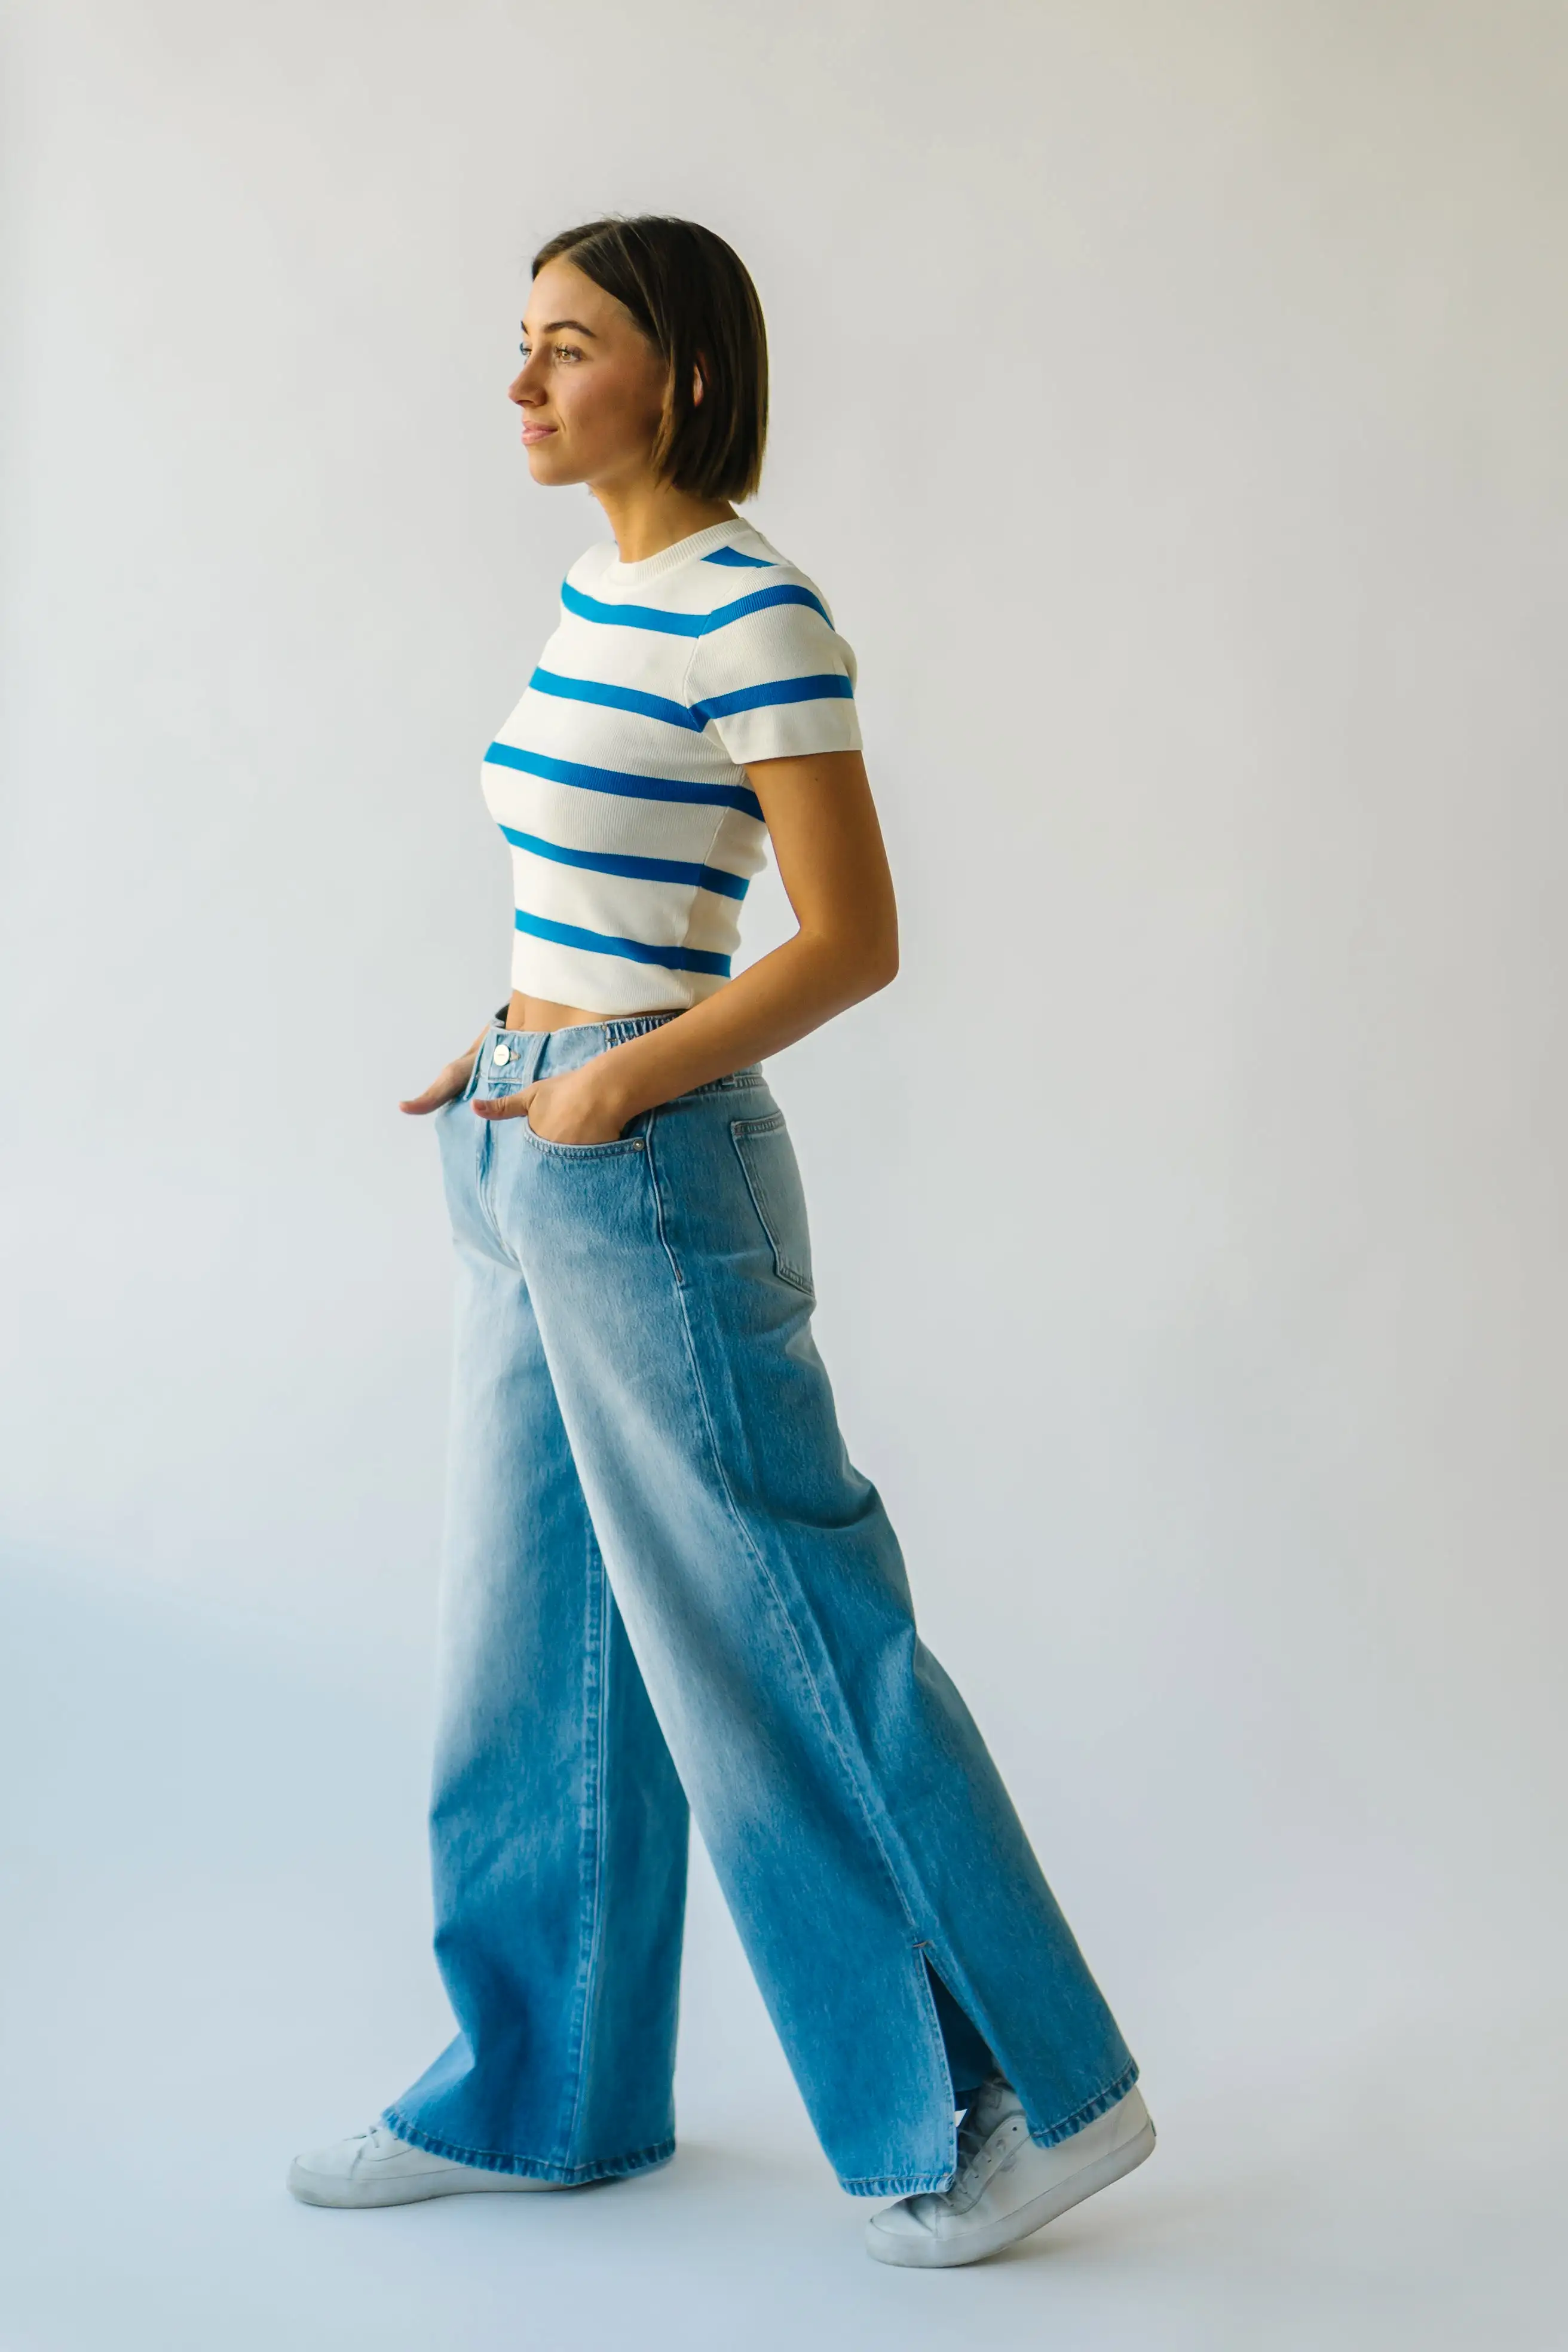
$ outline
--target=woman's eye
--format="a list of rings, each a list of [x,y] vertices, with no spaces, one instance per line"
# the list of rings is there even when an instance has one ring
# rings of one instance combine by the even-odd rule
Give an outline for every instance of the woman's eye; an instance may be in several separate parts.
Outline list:
[[[583,355],[577,347],[558,344],[551,348],[554,358],[577,360]],[[530,356],[530,347],[525,343],[520,343],[518,348],[521,355],[526,362]]]

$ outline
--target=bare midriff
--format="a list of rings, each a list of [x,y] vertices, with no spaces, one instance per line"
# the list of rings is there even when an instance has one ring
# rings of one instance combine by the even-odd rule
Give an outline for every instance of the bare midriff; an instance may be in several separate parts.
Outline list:
[[[513,1031],[545,1032],[572,1026],[597,1024],[612,1018],[637,1017],[625,1015],[612,1015],[540,999],[514,991],[510,999],[507,1020],[508,1030]]]

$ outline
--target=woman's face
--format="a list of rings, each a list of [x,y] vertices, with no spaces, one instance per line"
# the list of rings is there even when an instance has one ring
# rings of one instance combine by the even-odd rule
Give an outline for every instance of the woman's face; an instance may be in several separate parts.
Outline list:
[[[548,486],[581,483],[628,486],[647,471],[649,452],[662,411],[665,373],[658,353],[622,304],[563,257],[545,264],[532,282],[521,346],[522,364],[508,393],[521,411],[523,440],[533,480]]]

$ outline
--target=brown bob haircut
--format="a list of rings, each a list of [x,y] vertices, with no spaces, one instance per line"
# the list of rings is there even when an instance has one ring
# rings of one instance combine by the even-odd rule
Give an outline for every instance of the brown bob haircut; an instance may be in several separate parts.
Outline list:
[[[662,417],[651,453],[655,470],[676,488],[701,498],[741,501],[753,495],[760,480],[768,417],[768,368],[764,320],[754,284],[740,258],[724,240],[699,224],[675,217],[613,215],[556,234],[533,256],[531,273],[562,257],[623,304],[665,362],[667,376]],[[705,391],[700,405],[692,401],[693,374],[700,365]]]

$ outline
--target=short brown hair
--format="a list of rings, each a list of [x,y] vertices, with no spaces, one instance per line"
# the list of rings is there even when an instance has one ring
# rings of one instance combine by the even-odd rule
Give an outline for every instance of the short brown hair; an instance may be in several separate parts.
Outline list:
[[[768,373],[765,328],[752,278],[731,247],[713,232],[689,220],[660,215],[613,215],[556,234],[533,256],[532,275],[561,257],[621,302],[662,357],[668,369],[663,414],[651,455],[657,471],[674,487],[695,496],[737,501],[752,497],[759,484],[767,427]],[[701,358],[705,394],[700,405],[691,400],[693,372]]]

